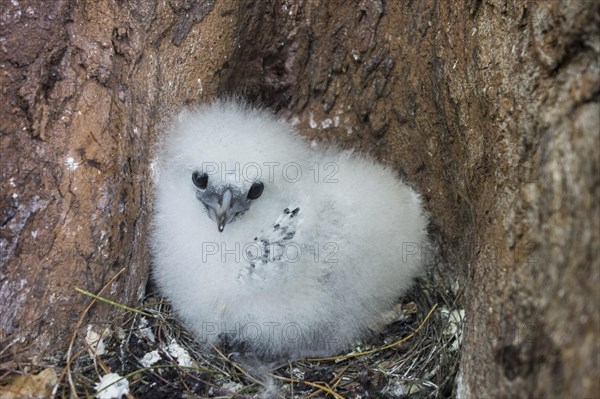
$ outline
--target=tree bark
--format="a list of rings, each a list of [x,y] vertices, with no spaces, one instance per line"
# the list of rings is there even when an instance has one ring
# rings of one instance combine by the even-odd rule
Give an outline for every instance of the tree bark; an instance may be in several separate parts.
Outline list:
[[[28,358],[37,363],[51,354],[62,355],[88,299],[76,291],[76,287],[97,293],[124,267],[124,272],[104,290],[104,295],[127,305],[138,304],[143,295],[150,264],[147,247],[147,233],[152,211],[152,187],[151,164],[154,144],[165,116],[184,104],[215,94],[218,80],[213,74],[228,57],[232,27],[222,16],[232,4],[221,3],[204,24],[199,23],[203,13],[195,10],[192,2],[146,2],[125,4],[117,1],[83,2],[56,1],[2,2],[1,58],[3,97],[1,113],[2,176],[0,243],[2,266],[0,277],[0,347],[11,347],[11,354],[21,362]],[[95,307],[86,322],[94,324],[104,322],[111,315]],[[205,2],[208,14],[213,2]],[[192,35],[191,40],[181,41],[188,34]]]
[[[467,319],[457,393],[460,397],[555,396],[595,396],[599,395],[600,243],[600,65],[600,5],[595,1],[382,1],[261,1],[187,0],[127,2],[105,0],[98,2],[4,2],[1,28],[2,108],[0,114],[2,154],[0,314],[0,338],[23,358],[65,349],[63,338],[71,332],[82,306],[75,286],[97,292],[124,266],[127,270],[109,287],[112,298],[131,305],[140,300],[148,273],[147,230],[151,215],[151,159],[162,127],[182,105],[202,103],[218,95],[240,93],[289,117],[309,139],[332,142],[371,154],[390,165],[421,192],[442,241],[442,256],[467,292],[464,303]],[[91,315],[93,323],[108,316],[100,313]]]

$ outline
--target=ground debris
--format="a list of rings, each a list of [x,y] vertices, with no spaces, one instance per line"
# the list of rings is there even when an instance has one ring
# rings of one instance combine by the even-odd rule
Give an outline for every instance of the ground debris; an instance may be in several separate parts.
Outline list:
[[[129,312],[122,318],[88,328],[77,336],[78,354],[69,361],[64,357],[53,359],[55,368],[66,370],[69,363],[71,385],[63,374],[58,379],[54,376],[55,398],[80,397],[91,397],[96,394],[96,386],[102,377],[112,373],[125,378],[128,383],[128,397],[152,398],[196,398],[216,397],[257,398],[262,397],[361,398],[444,398],[453,396],[454,382],[458,368],[464,312],[459,304],[462,291],[446,289],[455,282],[451,277],[439,279],[439,269],[434,279],[431,275],[420,280],[399,306],[391,323],[384,331],[357,345],[349,353],[329,358],[310,359],[273,363],[257,372],[255,365],[225,347],[203,348],[182,325],[161,297],[149,296],[139,310],[144,313]],[[2,398],[20,397],[3,394],[22,378],[35,378],[29,375],[19,377],[1,388]],[[103,351],[98,351],[99,337],[104,343]],[[90,341],[91,330],[101,332]]]

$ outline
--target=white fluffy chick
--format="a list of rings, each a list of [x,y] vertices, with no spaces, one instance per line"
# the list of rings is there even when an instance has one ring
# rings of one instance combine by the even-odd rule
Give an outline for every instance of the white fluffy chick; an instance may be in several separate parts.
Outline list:
[[[427,218],[418,195],[398,179],[394,171],[362,155],[333,148],[321,151],[310,148],[290,125],[268,113],[234,101],[218,101],[200,109],[184,112],[165,138],[159,157],[152,231],[153,277],[159,288],[201,343],[211,345],[224,342],[253,356],[281,359],[335,354],[384,326],[394,306],[424,268]]]

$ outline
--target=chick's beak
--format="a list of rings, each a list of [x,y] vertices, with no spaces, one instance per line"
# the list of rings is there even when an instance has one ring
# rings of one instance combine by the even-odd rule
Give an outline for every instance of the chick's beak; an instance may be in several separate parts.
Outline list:
[[[226,222],[226,215],[221,215],[218,220],[218,228],[219,232],[223,232]]]
[[[226,189],[223,194],[220,207],[216,211],[216,219],[218,227],[219,232],[223,232],[225,225],[229,219],[230,213],[231,200],[233,195],[230,189]]]

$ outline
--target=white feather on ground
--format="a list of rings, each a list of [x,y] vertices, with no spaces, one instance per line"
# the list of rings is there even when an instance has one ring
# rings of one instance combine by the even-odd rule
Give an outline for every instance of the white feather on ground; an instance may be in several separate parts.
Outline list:
[[[424,268],[427,219],[418,196],[410,187],[400,181],[392,170],[356,153],[330,148],[323,151],[311,150],[291,126],[269,114],[232,101],[222,101],[182,114],[166,137],[159,157],[152,231],[153,276],[160,290],[200,341],[209,346],[224,340],[257,356],[288,358],[334,354],[384,326],[390,311]],[[258,198],[249,201],[246,195],[256,181],[262,182],[264,190]],[[219,220],[227,221],[221,233],[217,227]],[[223,210],[223,203],[230,204],[230,212]],[[233,212],[247,209],[238,215]]]

